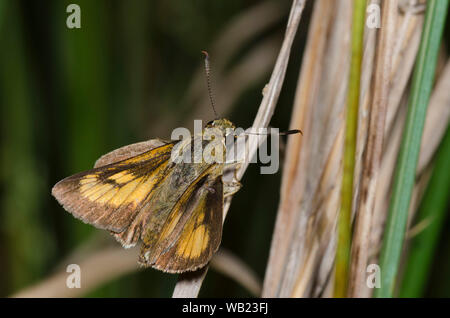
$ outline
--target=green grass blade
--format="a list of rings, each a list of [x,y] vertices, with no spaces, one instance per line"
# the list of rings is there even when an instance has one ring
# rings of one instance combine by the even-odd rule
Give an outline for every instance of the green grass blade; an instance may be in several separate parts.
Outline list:
[[[366,0],[354,0],[352,27],[352,54],[347,103],[346,133],[345,137],[344,166],[341,195],[341,208],[338,223],[338,244],[336,254],[336,272],[334,297],[345,297],[347,293],[351,239],[351,216],[353,189],[357,127],[360,89],[361,66],[363,51],[363,41],[366,5]]]
[[[389,209],[387,224],[384,235],[380,259],[381,277],[381,288],[375,290],[374,297],[392,297],[394,291],[402,249],[411,196],[415,179],[415,175],[426,112],[434,80],[437,58],[448,7],[448,0],[430,0],[428,3],[417,62],[415,67],[411,94],[408,106],[408,113],[394,179],[393,191]]]
[[[437,244],[439,238],[443,227],[446,214],[446,209],[448,201],[448,193],[450,193],[450,167],[448,163],[450,162],[450,126],[449,126],[436,156],[435,163],[430,181],[423,198],[418,212],[417,223],[426,222],[427,227],[415,237],[412,241],[400,294],[401,297],[421,297],[423,294],[430,268]]]

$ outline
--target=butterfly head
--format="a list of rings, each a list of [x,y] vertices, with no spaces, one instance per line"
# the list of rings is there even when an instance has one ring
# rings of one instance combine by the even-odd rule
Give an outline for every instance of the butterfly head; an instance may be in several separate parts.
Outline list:
[[[214,128],[222,130],[225,134],[228,128],[229,129],[235,129],[235,127],[233,123],[227,119],[223,118],[224,119],[219,119],[213,120],[207,123],[205,127],[206,128]]]

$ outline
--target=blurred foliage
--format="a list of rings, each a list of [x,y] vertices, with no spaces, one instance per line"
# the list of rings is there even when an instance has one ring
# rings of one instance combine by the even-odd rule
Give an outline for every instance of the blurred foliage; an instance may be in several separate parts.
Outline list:
[[[97,0],[58,1],[54,0],[26,1],[0,0],[0,33],[2,45],[0,52],[1,159],[0,218],[0,296],[6,296],[42,279],[56,270],[79,246],[106,234],[73,218],[50,195],[51,187],[59,180],[74,173],[91,168],[99,156],[117,147],[155,137],[167,138],[183,117],[199,105],[187,105],[182,102],[194,74],[203,65],[201,50],[210,48],[222,30],[239,14],[262,2],[258,0],[240,1],[236,0],[222,1],[195,0],[191,1]],[[263,279],[279,198],[280,173],[273,175],[260,175],[258,165],[251,165],[243,179],[244,188],[235,196],[224,227],[223,246],[244,260]],[[176,276],[149,269],[121,277],[92,292],[86,296],[147,297],[170,297],[176,281]],[[293,50],[293,55],[272,126],[287,130],[311,8],[308,3]],[[240,96],[226,115],[238,126],[249,127],[261,100],[261,90],[270,77],[269,72]],[[248,292],[227,277],[210,270],[199,296],[251,296]],[[244,49],[256,46],[266,37],[277,35],[281,38],[288,15],[290,0],[286,2],[284,19],[247,43]],[[78,3],[81,8],[81,29],[67,29],[66,24],[68,3]],[[155,125],[166,122],[165,135],[156,136]],[[435,287],[445,295],[450,296],[448,288]],[[239,56],[234,56],[231,64],[239,63]],[[199,119],[211,120],[211,112]],[[214,55],[211,59],[214,78]],[[439,277],[432,283],[439,284]],[[221,87],[214,87],[217,93]]]

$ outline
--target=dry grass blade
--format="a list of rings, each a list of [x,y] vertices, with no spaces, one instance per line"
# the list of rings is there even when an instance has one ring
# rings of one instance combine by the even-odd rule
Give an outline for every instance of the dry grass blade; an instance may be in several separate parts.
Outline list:
[[[423,15],[414,13],[410,11],[406,11],[405,13],[400,15],[397,20],[398,21],[396,29],[396,42],[393,54],[391,85],[389,96],[389,103],[387,109],[386,126],[385,124],[386,133],[390,132],[398,111],[401,104],[401,100],[405,93],[406,87],[410,79],[412,72],[416,56],[418,51],[423,21]]]
[[[370,118],[367,147],[366,147],[362,172],[362,179],[359,192],[359,199],[357,203],[355,226],[352,247],[352,252],[350,268],[349,297],[360,297],[362,294],[360,290],[367,287],[365,283],[366,277],[366,270],[368,257],[370,230],[372,217],[375,201],[375,195],[379,172],[381,164],[385,122],[386,116],[386,108],[388,103],[392,62],[392,58],[395,36],[395,29],[398,12],[397,9],[398,1],[394,0],[386,0],[382,2],[382,21],[380,34],[377,49],[377,55],[372,102],[372,106],[370,110]]]
[[[284,76],[286,71],[292,44],[300,21],[304,6],[306,0],[294,0],[292,5],[285,35],[272,75],[265,91],[264,96],[253,124],[253,128],[267,127],[274,112],[284,79]],[[200,271],[191,273],[184,275],[180,275],[179,280],[174,290],[173,297],[195,297],[197,296],[206,273],[207,268]],[[249,138],[249,159],[256,152],[258,144],[254,138]],[[245,161],[237,173],[238,180],[241,179],[249,163]],[[231,200],[227,200],[224,205],[224,217],[225,219]]]
[[[387,108],[387,115],[385,129],[386,136],[384,146],[382,164],[376,192],[377,201],[375,203],[375,210],[373,214],[371,236],[371,241],[369,254],[371,255],[370,262],[375,264],[387,211],[387,205],[389,197],[390,186],[401,137],[405,115],[406,101],[405,96],[407,96],[408,91],[406,87],[412,71],[416,55],[418,51],[423,20],[423,16],[414,14],[408,11],[400,18],[397,37],[399,43],[394,51],[393,73],[391,81],[392,85]],[[370,295],[370,291],[366,296]]]
[[[227,276],[232,278],[242,286],[246,288],[252,295],[256,297],[260,296],[262,287],[260,281],[255,272],[244,263],[238,258],[230,252],[224,249],[218,249],[220,250],[216,253],[211,261],[211,267]]]
[[[449,118],[450,109],[448,106],[450,103],[450,95],[448,89],[448,82],[450,79],[449,63],[447,63],[436,83],[434,90],[430,99],[421,145],[419,160],[417,167],[416,175],[421,175],[426,167],[429,163],[445,131]],[[405,106],[395,119],[397,125],[393,126],[383,159],[380,182],[377,187],[377,195],[378,199],[376,204],[371,237],[371,249],[370,253],[372,256],[370,262],[377,262],[377,256],[384,227],[387,210],[387,202],[389,202],[389,191],[396,159],[399,147],[402,130],[406,115]],[[420,21],[416,28],[420,28],[424,18],[420,15]],[[415,189],[414,193],[419,193]],[[414,43],[414,49],[416,48]],[[416,187],[418,186],[416,181]]]
[[[447,61],[444,69],[435,86],[434,91],[431,97],[423,134],[417,172],[421,173],[431,160],[444,134],[450,118],[450,93],[447,85],[450,83],[450,61]]]
[[[289,138],[283,174],[280,205],[278,211],[277,217],[263,288],[263,297],[287,296],[281,293],[281,285],[283,281],[283,276],[286,271],[286,265],[290,252],[290,243],[294,234],[295,226],[298,221],[297,211],[293,208],[298,205],[298,197],[302,192],[304,184],[298,181],[304,180],[298,176],[304,171],[303,166],[299,166],[304,162],[300,156],[301,149],[306,146],[314,135],[311,130],[311,110],[313,102],[316,98],[319,87],[319,81],[322,69],[322,58],[326,51],[325,42],[327,33],[330,28],[330,20],[333,14],[335,1],[331,3],[326,0],[315,1],[312,20],[309,28],[307,44],[305,50],[294,103],[293,115],[289,127],[294,128],[302,127],[304,138]],[[297,258],[297,253],[292,258]]]
[[[333,1],[331,7],[329,1],[317,1],[315,5],[300,75],[292,120],[293,124],[302,127],[305,136],[299,144],[294,141],[289,145],[283,176],[281,199],[263,294],[269,297],[280,296],[306,297],[312,295],[322,295],[329,279],[334,257],[336,217],[338,212],[340,187],[336,180],[340,180],[343,134],[343,119],[347,82],[340,79],[348,77],[350,46],[350,37],[341,34],[350,34],[351,1]],[[372,35],[366,39],[365,60],[364,65],[370,65],[372,52],[368,48],[374,45]],[[362,79],[362,88],[367,91],[370,80],[370,76]]]
[[[304,136],[300,141],[291,138],[288,145],[281,192],[281,198],[268,266],[263,289],[263,296],[272,297],[278,296],[287,297],[329,296],[332,289],[330,285],[331,270],[334,261],[336,216],[338,212],[340,186],[335,182],[341,178],[340,161],[342,157],[343,109],[347,87],[346,81],[340,81],[348,75],[349,37],[341,34],[350,34],[351,1],[334,1],[331,6],[329,1],[316,1],[310,27],[298,85],[291,126],[303,128]],[[423,16],[407,12],[398,17],[390,80],[390,88],[385,131],[390,134],[385,146],[390,158],[395,155],[395,137],[390,133],[395,118],[399,119],[398,114],[417,53]],[[354,187],[353,194],[355,207],[359,194],[359,180],[362,169],[362,159],[367,139],[369,120],[369,108],[372,104],[373,90],[371,84],[376,48],[376,38],[377,30],[366,28],[365,33],[361,85],[361,111],[359,115]],[[385,187],[377,186],[377,198],[379,189],[389,192],[389,183],[384,182],[391,177],[386,172],[387,166],[383,158],[380,181]],[[382,219],[378,214],[380,201],[385,202],[384,195],[376,204],[376,220]],[[402,129],[400,119],[394,129]],[[378,0],[372,0],[371,4],[379,4]]]
[[[329,296],[331,291],[330,280],[335,248],[335,222],[340,199],[336,195],[340,190],[335,181],[340,179],[340,160],[342,156],[343,108],[345,101],[346,84],[336,79],[345,78],[348,64],[345,56],[349,56],[348,39],[341,34],[349,34],[348,22],[351,11],[349,1],[320,2],[316,0],[301,70],[292,120],[291,127],[302,127],[305,136],[299,141],[291,138],[288,145],[281,194],[281,199],[262,296],[271,297],[286,297]],[[379,232],[384,224],[378,222],[386,213],[386,206],[380,209],[387,200],[392,170],[399,143],[397,131],[401,132],[404,117],[403,112],[405,105],[403,100],[417,53],[423,19],[422,15],[407,11],[398,16],[398,9],[390,3],[392,14],[397,14],[397,22],[393,28],[396,37],[391,44],[391,69],[384,72],[384,80],[390,84],[388,93],[385,85],[384,92],[376,93],[370,85],[374,69],[375,35],[376,30],[366,30],[365,46],[361,84],[361,102],[355,175],[360,178],[362,171],[362,158],[368,137],[369,123],[369,107],[375,94],[380,94],[378,102],[387,101],[385,131],[388,135],[384,149],[379,179],[376,189],[375,232]],[[370,262],[379,245],[370,238]],[[355,182],[353,193],[355,205],[358,199],[360,183]],[[442,105],[435,104],[433,114],[447,113],[436,109]],[[380,190],[386,195],[378,196]],[[359,296],[369,296],[363,292]],[[434,143],[441,138],[439,134]],[[335,63],[327,64],[330,59]],[[420,188],[415,192],[420,195]],[[441,102],[446,97],[440,97]]]
[[[393,297],[402,251],[412,192],[415,182],[415,174],[420,151],[420,147],[426,114],[435,78],[438,55],[449,3],[447,0],[443,1],[430,0],[428,3],[418,56],[412,80],[411,94],[409,98],[407,115],[394,177],[386,227],[383,236],[383,243],[381,251],[379,264],[382,269],[381,276],[381,288],[374,290],[375,297]]]
[[[138,267],[136,260],[138,256],[139,249],[123,249],[122,247],[110,248],[95,252],[90,256],[76,263],[83,269],[82,273],[83,277],[81,288],[68,288],[66,282],[69,274],[64,270],[56,273],[50,277],[11,296],[13,297],[32,298],[37,297],[41,298],[52,297],[78,297],[83,295],[97,287],[115,278],[130,272],[136,271]]]
[[[107,282],[124,275],[141,269],[136,262],[139,252],[139,248],[125,249],[121,247],[109,247],[101,246],[91,249],[92,243],[97,244],[98,240],[92,240],[85,244],[80,246],[70,257],[62,262],[62,264],[78,264],[83,270],[82,274],[83,278],[81,288],[67,288],[66,281],[70,273],[66,273],[66,266],[58,266],[55,273],[33,285],[26,288],[11,296],[12,297],[28,298],[39,297],[79,297],[84,295]],[[211,262],[212,268],[233,279],[252,294],[256,296],[260,295],[261,289],[261,284],[255,273],[244,263],[230,252],[220,249],[214,256]]]

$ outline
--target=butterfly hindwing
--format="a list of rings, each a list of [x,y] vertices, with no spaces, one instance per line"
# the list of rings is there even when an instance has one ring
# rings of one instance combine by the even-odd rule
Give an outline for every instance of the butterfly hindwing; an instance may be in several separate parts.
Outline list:
[[[139,262],[145,266],[150,266],[168,272],[174,273],[194,270],[207,264],[219,246],[221,240],[222,230],[223,188],[221,174],[217,173],[220,167],[213,165],[188,188],[174,206],[159,233],[150,231],[143,234],[143,243]]]
[[[144,142],[120,148],[100,158],[94,169],[79,173],[64,179],[56,184],[51,192],[64,208],[78,218],[99,228],[108,230],[117,233],[124,231],[134,219],[150,196],[152,191],[164,177],[164,173],[171,165],[170,157],[173,144],[169,143],[154,143]],[[99,166],[98,162],[110,164]],[[108,163],[114,160],[121,160],[113,163]]]

